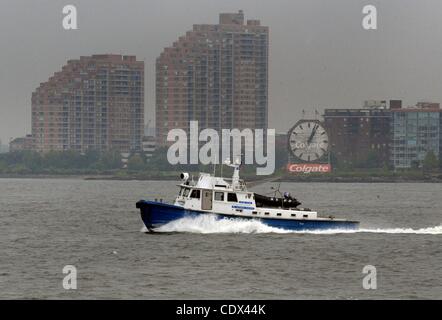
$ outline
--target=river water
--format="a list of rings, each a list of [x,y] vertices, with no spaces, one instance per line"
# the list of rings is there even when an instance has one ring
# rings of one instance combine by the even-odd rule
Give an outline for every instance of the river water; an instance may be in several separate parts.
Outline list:
[[[173,201],[177,183],[172,181],[87,181],[79,179],[0,179],[0,299],[55,299],[261,299],[442,299],[442,184],[418,183],[281,183],[281,191],[291,191],[304,205],[324,214],[361,221],[361,230],[354,232],[285,232],[267,227],[258,222],[215,221],[212,217],[179,221],[164,228],[161,234],[145,234],[135,202],[140,199],[162,198],[166,201]],[[77,290],[65,290],[62,285],[65,275],[62,271],[65,265],[74,265],[77,271]],[[364,289],[362,269],[367,265],[376,267],[376,289]],[[264,184],[252,189],[262,193],[269,192],[272,184]]]

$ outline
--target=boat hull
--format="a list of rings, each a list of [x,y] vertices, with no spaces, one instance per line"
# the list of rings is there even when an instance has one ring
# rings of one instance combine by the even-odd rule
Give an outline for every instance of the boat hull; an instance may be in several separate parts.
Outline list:
[[[256,219],[268,226],[288,230],[298,231],[307,230],[318,230],[341,229],[354,230],[359,228],[359,222],[355,221],[327,219],[280,219],[264,218],[237,216],[218,213],[212,213],[200,211],[188,210],[181,207],[169,204],[143,200],[140,200],[135,206],[140,209],[141,217],[145,226],[149,231],[153,231],[154,229],[173,221],[186,217],[194,217],[202,215],[213,214],[219,219],[236,219],[240,220],[251,219]]]

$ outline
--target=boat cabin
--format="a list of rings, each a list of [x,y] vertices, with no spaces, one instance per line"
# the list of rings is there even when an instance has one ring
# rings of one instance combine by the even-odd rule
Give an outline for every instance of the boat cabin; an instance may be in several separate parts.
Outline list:
[[[191,210],[219,213],[235,216],[292,219],[311,219],[317,217],[317,213],[307,209],[296,208],[300,203],[295,199],[269,197],[249,192],[246,187],[244,181],[235,176],[231,179],[212,176],[206,173],[201,173],[197,182],[190,180],[188,174],[182,174],[183,182],[179,185],[180,189],[175,201],[175,205]]]

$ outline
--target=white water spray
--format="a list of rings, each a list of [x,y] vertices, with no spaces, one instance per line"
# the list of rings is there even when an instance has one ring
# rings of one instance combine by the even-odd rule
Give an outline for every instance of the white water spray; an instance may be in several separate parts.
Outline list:
[[[205,234],[218,233],[271,233],[284,234],[289,233],[312,234],[324,234],[365,233],[407,234],[415,234],[438,235],[442,234],[442,225],[418,229],[406,228],[380,228],[351,230],[341,229],[320,230],[312,231],[290,231],[268,226],[258,220],[240,219],[231,220],[229,219],[217,219],[215,215],[208,215],[210,214],[193,217],[187,217],[173,221],[154,230],[157,232],[181,232]],[[144,226],[140,232],[148,232]]]
[[[237,219],[233,220],[227,219],[217,219],[215,215],[207,214],[209,215],[202,215],[194,217],[187,217],[173,221],[157,229],[160,232],[178,232],[201,233],[287,233],[291,231],[284,230],[268,226],[257,220],[243,219]]]

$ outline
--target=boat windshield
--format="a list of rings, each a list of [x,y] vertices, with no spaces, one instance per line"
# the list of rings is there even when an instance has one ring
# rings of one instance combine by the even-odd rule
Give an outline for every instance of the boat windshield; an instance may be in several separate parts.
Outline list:
[[[180,196],[187,197],[189,195],[190,189],[191,188],[181,187],[180,194],[179,192]]]

